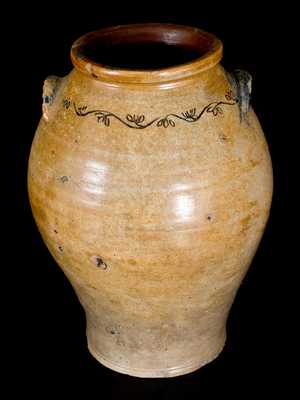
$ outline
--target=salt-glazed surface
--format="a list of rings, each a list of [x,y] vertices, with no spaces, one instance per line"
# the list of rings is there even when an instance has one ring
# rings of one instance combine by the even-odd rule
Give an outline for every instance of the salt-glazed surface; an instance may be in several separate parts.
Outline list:
[[[272,167],[264,134],[252,108],[247,107],[249,83],[226,73],[221,65],[222,43],[214,36],[194,28],[163,24],[148,24],[108,28],[85,36],[74,43],[71,54],[74,68],[66,78],[49,77],[44,84],[43,114],[32,145],[28,173],[29,195],[34,217],[47,247],[73,286],[86,313],[88,348],[97,360],[116,371],[140,377],[170,377],[191,372],[213,360],[222,350],[226,337],[226,320],[238,288],[249,267],[263,233],[268,218],[272,194]],[[187,63],[162,69],[134,70],[111,68],[95,62],[84,54],[90,42],[108,40],[112,43],[115,36],[118,40],[137,41],[150,40],[174,45],[191,46],[202,51],[201,56]]]

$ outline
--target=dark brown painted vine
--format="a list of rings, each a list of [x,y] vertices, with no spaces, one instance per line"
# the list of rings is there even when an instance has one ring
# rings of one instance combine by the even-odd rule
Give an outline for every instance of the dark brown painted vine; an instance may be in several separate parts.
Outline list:
[[[216,116],[223,113],[222,105],[232,106],[238,103],[237,98],[234,98],[232,92],[230,91],[225,94],[226,101],[219,101],[208,103],[199,113],[195,107],[179,114],[174,113],[170,113],[166,115],[155,118],[147,122],[144,114],[139,115],[135,114],[127,114],[125,118],[123,118],[112,112],[100,109],[89,109],[88,106],[80,106],[68,99],[63,99],[63,107],[68,110],[72,105],[75,112],[78,117],[85,117],[89,115],[96,117],[97,122],[103,124],[107,127],[110,126],[111,119],[115,119],[130,128],[137,129],[144,129],[154,124],[158,127],[168,128],[169,127],[175,127],[175,121],[176,119],[191,123],[197,122],[205,113],[210,113],[214,116]]]

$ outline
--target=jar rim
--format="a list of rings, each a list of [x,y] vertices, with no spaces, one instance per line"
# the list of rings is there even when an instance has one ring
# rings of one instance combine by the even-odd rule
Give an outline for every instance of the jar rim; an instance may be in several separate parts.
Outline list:
[[[220,62],[222,55],[222,42],[214,35],[195,27],[174,24],[158,23],[147,23],[143,24],[133,24],[116,26],[103,28],[86,34],[77,39],[73,44],[71,48],[71,59],[74,67],[78,70],[94,79],[101,81],[105,83],[118,85],[121,84],[171,84],[191,77],[211,68]],[[101,50],[101,45],[115,43],[126,43],[138,43],[142,46],[146,42],[160,43],[168,45],[187,47],[199,53],[200,54],[191,61],[177,64],[162,68],[146,69],[122,68],[98,62],[93,59],[88,53],[87,49],[92,45],[96,43]]]

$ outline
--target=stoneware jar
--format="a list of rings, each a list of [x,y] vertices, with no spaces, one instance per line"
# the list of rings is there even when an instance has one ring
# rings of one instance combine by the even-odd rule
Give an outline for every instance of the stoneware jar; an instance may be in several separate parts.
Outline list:
[[[64,79],[52,76],[45,80],[43,96],[43,113],[31,149],[28,177],[30,200],[34,217],[47,247],[70,281],[86,313],[88,349],[97,360],[113,370],[138,377],[170,377],[191,372],[212,361],[222,350],[226,337],[226,319],[238,288],[247,271],[262,236],[269,212],[272,194],[272,167],[264,134],[253,110],[249,105],[252,77],[241,69],[228,75],[221,65],[222,43],[213,35],[192,27],[164,24],[144,24],[106,28],[83,36],[72,45],[71,54],[74,69]]]

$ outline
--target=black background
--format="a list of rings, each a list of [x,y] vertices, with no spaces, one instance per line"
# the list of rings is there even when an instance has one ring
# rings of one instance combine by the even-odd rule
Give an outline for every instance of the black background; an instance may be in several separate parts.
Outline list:
[[[215,2],[204,10],[202,3],[170,4],[168,12],[149,3],[130,6],[128,2],[121,10],[117,2],[109,6],[69,2],[64,13],[55,5],[36,4],[32,10],[18,6],[17,35],[11,38],[14,43],[10,49],[13,56],[17,54],[14,74],[22,74],[16,85],[14,96],[18,93],[18,114],[14,113],[14,137],[16,160],[16,235],[19,244],[14,249],[17,278],[20,288],[11,297],[16,336],[12,335],[15,354],[10,356],[12,375],[23,393],[35,394],[43,398],[43,394],[64,389],[70,394],[84,388],[88,399],[93,391],[97,398],[113,399],[122,398],[157,399],[192,399],[209,394],[213,397],[219,394],[242,398],[251,393],[257,395],[278,393],[282,388],[286,394],[293,382],[293,369],[289,359],[293,357],[292,326],[288,301],[293,273],[289,270],[297,264],[288,251],[290,224],[293,212],[286,199],[292,183],[291,147],[296,146],[296,132],[288,126],[290,117],[297,112],[297,105],[287,95],[294,69],[286,57],[293,47],[291,43],[292,32],[285,27],[292,24],[291,9],[273,5],[265,10],[259,5],[240,3],[222,8]],[[263,239],[250,269],[238,293],[228,320],[228,339],[225,349],[215,361],[200,370],[182,377],[167,379],[141,379],[119,374],[102,366],[89,353],[86,346],[84,313],[69,283],[50,255],[42,241],[32,217],[27,196],[26,183],[27,164],[32,140],[41,114],[41,91],[44,78],[49,75],[65,76],[72,67],[69,55],[71,43],[84,33],[101,27],[134,22],[169,22],[196,26],[215,34],[224,42],[223,64],[227,70],[243,67],[253,75],[253,91],[252,104],[262,124],[271,153],[274,171],[274,194],[271,215]],[[292,146],[287,137],[294,134]]]

